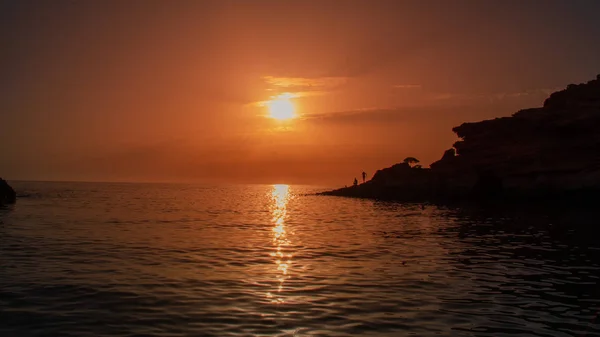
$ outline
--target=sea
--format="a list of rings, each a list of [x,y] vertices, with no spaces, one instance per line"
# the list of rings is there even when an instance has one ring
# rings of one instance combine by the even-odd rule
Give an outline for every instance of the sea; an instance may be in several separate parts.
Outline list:
[[[214,185],[99,183],[11,182],[20,196],[16,204],[0,208],[0,337],[54,336],[478,336],[600,336],[600,237],[596,233],[600,211],[592,209],[471,204],[455,205],[409,204],[313,195],[325,188],[289,185]]]

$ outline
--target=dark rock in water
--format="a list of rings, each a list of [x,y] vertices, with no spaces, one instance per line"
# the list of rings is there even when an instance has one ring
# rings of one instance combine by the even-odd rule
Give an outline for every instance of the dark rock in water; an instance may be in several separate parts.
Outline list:
[[[4,180],[0,178],[0,205],[7,204],[11,204],[16,202],[16,193],[12,187]]]
[[[460,139],[453,147],[445,152],[440,160],[431,164],[429,169],[416,169],[402,163],[377,171],[372,180],[356,187],[326,192],[322,194],[417,201],[445,198],[454,198],[541,197],[582,194],[588,196],[600,191],[600,109],[600,77],[584,84],[570,85],[564,90],[553,93],[544,103],[543,107],[521,110],[511,116],[472,123],[465,123],[453,129]]]

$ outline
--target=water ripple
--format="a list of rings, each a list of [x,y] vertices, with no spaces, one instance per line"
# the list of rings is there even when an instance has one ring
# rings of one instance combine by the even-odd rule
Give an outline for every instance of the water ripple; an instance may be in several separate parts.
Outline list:
[[[426,207],[330,197],[310,196],[311,189],[284,185],[268,186],[219,187],[174,185],[20,183],[16,188],[31,197],[22,199],[15,207],[0,209],[0,336],[403,336],[600,336],[600,286],[600,247],[591,230],[599,214],[568,210],[546,210],[542,212],[512,210]]]

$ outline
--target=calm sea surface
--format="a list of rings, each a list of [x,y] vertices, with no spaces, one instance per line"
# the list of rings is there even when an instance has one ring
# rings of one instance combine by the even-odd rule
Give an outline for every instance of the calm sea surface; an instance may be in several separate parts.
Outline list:
[[[316,189],[284,185],[266,186],[221,186],[138,184],[39,183],[12,183],[22,197],[15,206],[0,208],[0,336],[409,336],[600,336],[600,237],[593,228],[599,226],[600,212],[576,210],[508,210],[485,208],[444,208],[308,195]]]

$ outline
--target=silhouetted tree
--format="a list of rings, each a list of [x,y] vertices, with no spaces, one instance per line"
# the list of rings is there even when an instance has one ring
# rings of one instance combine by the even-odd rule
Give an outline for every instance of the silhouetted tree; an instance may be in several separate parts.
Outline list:
[[[416,169],[421,169],[422,167],[423,166],[418,164],[412,167]]]
[[[420,161],[417,159],[413,157],[406,157],[403,161],[403,163],[405,163],[411,166],[411,167],[415,164],[419,163]]]

